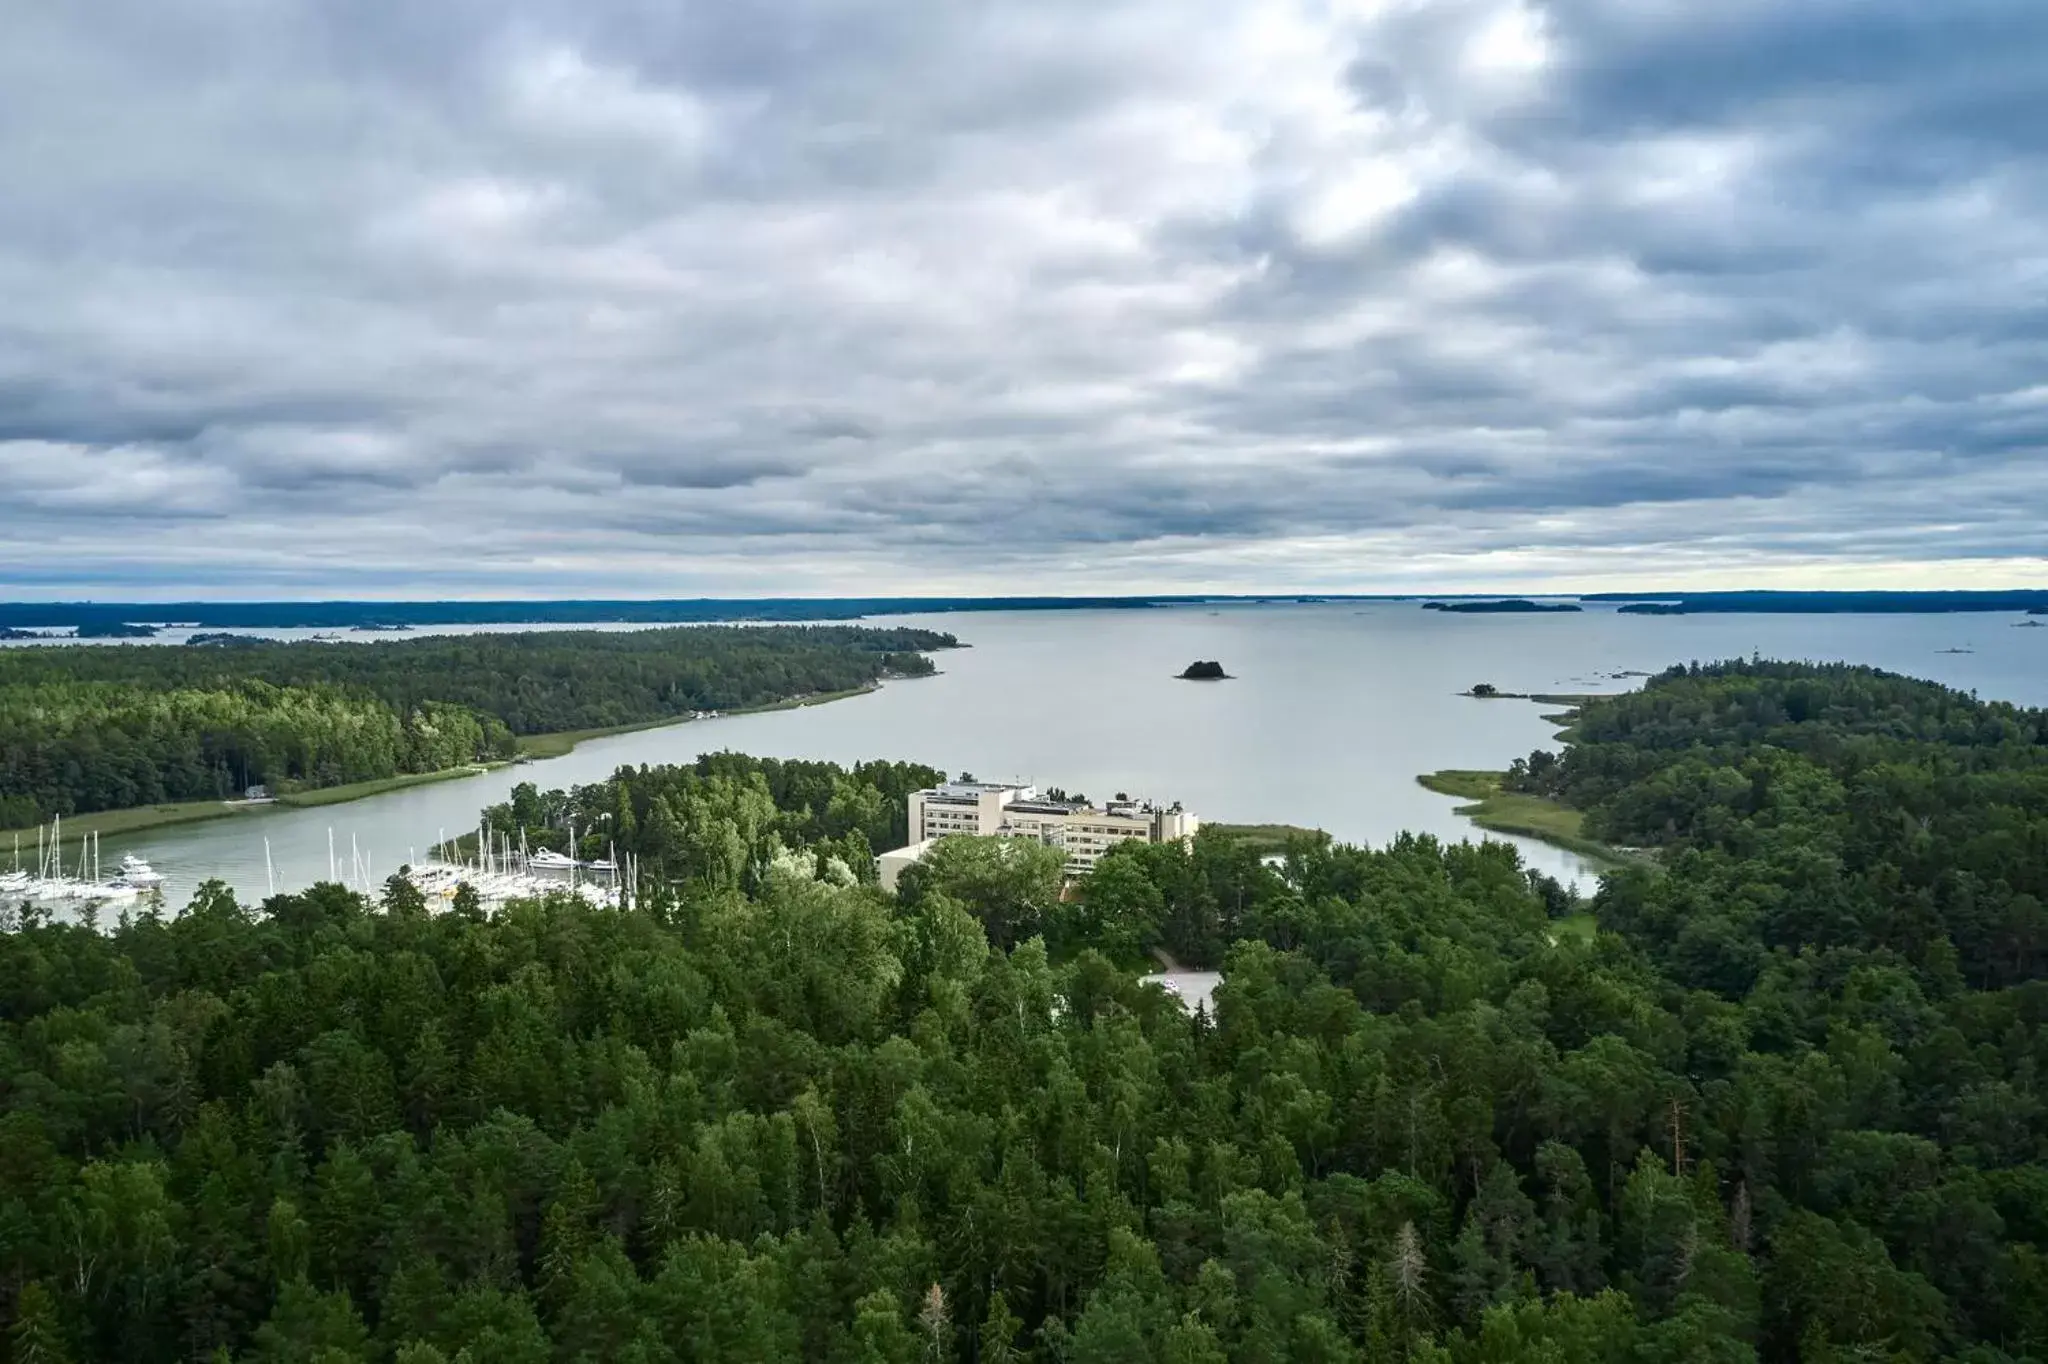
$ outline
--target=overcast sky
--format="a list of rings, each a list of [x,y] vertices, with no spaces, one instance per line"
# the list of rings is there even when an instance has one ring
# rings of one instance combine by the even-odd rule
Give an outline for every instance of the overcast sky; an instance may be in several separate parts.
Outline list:
[[[1023,0],[0,0],[0,596],[675,595],[1767,585],[1995,586],[2048,584],[2048,7],[2039,0]]]

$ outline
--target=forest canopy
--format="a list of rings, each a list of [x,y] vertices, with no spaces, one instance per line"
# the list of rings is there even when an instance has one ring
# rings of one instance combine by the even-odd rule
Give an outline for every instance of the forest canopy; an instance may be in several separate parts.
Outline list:
[[[1740,992],[1771,961],[1770,952],[1815,943],[1890,953],[1919,971],[1993,987],[2036,980],[2048,964],[2048,715],[1862,666],[1740,662],[1672,668],[1635,693],[1589,702],[1577,713],[1563,757],[1539,752],[1513,766],[1506,787],[1549,796],[1586,811],[1586,835],[1614,845],[1662,848],[1669,876],[1619,878],[1603,894],[1602,922],[1633,928],[1686,982]]]
[[[920,630],[831,626],[750,628],[709,626],[623,632],[544,632],[435,637],[366,643],[270,643],[232,648],[70,646],[0,651],[0,827],[20,827],[60,814],[235,795],[251,784],[328,786],[511,756],[515,736],[619,726],[860,688],[888,676],[922,676],[934,668],[921,651],[954,646],[952,635]]]
[[[773,759],[723,752],[701,756],[693,765],[623,767],[605,781],[543,792],[530,782],[516,785],[507,801],[485,808],[480,821],[505,845],[561,851],[586,859],[630,855],[648,878],[664,886],[758,887],[770,866],[794,854],[810,859],[816,872],[845,883],[874,879],[874,854],[908,842],[908,794],[945,780],[940,770],[912,763],[862,762],[849,769],[829,762]]]
[[[472,1361],[1190,1364],[1237,1360],[1483,1364],[2048,1360],[2048,991],[2027,899],[2048,867],[2037,715],[1872,671],[1751,663],[1677,670],[1581,714],[1586,743],[1517,774],[1664,849],[1659,864],[1615,872],[1589,902],[1521,865],[1513,848],[1404,837],[1377,851],[1301,837],[1272,865],[1209,829],[1188,845],[1121,845],[1071,894],[1033,844],[943,839],[893,898],[844,867],[848,838],[895,830],[899,797],[931,768],[778,763],[725,754],[552,795],[526,788],[488,818],[522,829],[631,809],[640,838],[665,803],[680,842],[623,912],[564,898],[433,916],[402,879],[375,902],[332,885],[247,907],[210,885],[180,914],[95,931],[28,921],[0,942],[0,1311],[15,1360]],[[1222,968],[1211,1017],[1138,980],[1131,956],[1157,945]]]

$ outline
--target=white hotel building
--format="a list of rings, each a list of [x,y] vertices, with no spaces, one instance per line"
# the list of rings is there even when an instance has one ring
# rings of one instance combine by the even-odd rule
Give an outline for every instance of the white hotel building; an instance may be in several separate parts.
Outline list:
[[[1068,876],[1084,876],[1093,870],[1100,856],[1115,844],[1135,839],[1156,842],[1188,840],[1200,829],[1200,819],[1177,804],[1167,807],[1120,798],[1104,806],[1042,799],[1030,785],[958,781],[915,792],[909,796],[908,821],[912,844],[878,858],[879,878],[883,889],[893,889],[903,870],[920,858],[933,840],[953,834],[1030,839],[1064,851]]]

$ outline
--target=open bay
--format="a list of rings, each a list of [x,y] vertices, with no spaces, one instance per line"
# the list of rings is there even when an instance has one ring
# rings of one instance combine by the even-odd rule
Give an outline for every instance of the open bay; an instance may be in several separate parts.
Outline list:
[[[1497,768],[1553,739],[1539,705],[1458,696],[1478,681],[1519,692],[1617,691],[1639,684],[1617,674],[1654,671],[1678,661],[1748,655],[1865,662],[2024,704],[2048,704],[2048,630],[2015,629],[2009,615],[1625,617],[1604,606],[1556,616],[1443,615],[1406,602],[1232,605],[1123,610],[984,612],[899,618],[956,634],[972,647],[937,655],[942,674],[831,704],[693,722],[589,741],[567,756],[322,808],[265,811],[106,840],[106,857],[134,849],[165,873],[169,903],[181,905],[199,881],[218,876],[253,901],[266,893],[265,839],[281,890],[326,877],[330,829],[344,875],[353,849],[373,880],[389,874],[440,835],[473,827],[479,810],[525,780],[550,788],[597,780],[624,764],[682,762],[714,749],[827,760],[910,759],[985,778],[1019,778],[1101,798],[1121,792],[1183,802],[1206,820],[1320,826],[1346,841],[1381,843],[1406,829],[1452,839],[1482,836],[1452,811],[1458,802],[1420,789],[1415,774],[1445,768]],[[1580,859],[1534,842],[1510,840],[1553,875],[1580,875]],[[1187,683],[1174,675],[1196,658],[1222,661],[1233,680]]]

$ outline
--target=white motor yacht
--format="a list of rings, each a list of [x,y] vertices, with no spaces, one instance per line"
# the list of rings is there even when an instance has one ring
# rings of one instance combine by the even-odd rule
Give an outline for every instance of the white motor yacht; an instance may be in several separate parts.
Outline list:
[[[119,882],[140,889],[161,885],[164,879],[162,875],[154,870],[147,861],[130,852],[124,855],[120,867]]]
[[[568,870],[581,865],[570,857],[552,850],[544,849],[532,854],[529,859],[529,865],[536,870]]]

